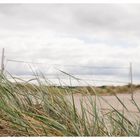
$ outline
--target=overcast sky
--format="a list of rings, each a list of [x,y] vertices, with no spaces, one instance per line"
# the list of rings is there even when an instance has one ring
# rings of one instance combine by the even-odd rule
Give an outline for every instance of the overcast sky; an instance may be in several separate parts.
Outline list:
[[[6,59],[12,59],[36,62],[45,62],[47,67],[46,69],[51,71],[50,65],[54,64],[69,65],[76,65],[93,66],[97,65],[102,66],[121,66],[125,67],[129,65],[129,62],[132,62],[135,70],[135,78],[140,79],[139,65],[140,55],[140,4],[0,4],[0,48],[5,48]],[[118,70],[103,71],[99,70],[87,69],[79,67],[74,68],[62,67],[67,72],[73,72],[85,74],[89,75],[93,73],[98,75],[101,73],[108,75],[113,72]],[[16,64],[12,62],[8,62],[7,67],[9,71],[14,72],[18,74],[22,74],[27,75],[28,71],[23,70],[25,65],[20,64]]]

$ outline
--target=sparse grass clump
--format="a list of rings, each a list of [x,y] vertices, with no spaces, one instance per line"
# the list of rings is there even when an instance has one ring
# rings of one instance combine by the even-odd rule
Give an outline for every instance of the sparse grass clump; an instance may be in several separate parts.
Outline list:
[[[140,136],[140,120],[131,121],[126,117],[124,112],[120,112],[118,111],[110,105],[112,109],[108,112],[104,112],[97,107],[97,102],[103,98],[98,96],[98,89],[97,91],[92,87],[85,88],[80,90],[81,94],[85,93],[89,96],[87,104],[82,100],[80,102],[80,112],[77,108],[75,98],[74,99],[75,90],[70,88],[62,88],[54,86],[47,86],[42,85],[38,76],[37,79],[38,85],[35,85],[27,83],[21,83],[23,84],[16,83],[16,78],[14,83],[10,82],[5,76],[1,75],[0,78],[0,120],[1,124],[0,129],[2,130],[0,134],[2,136],[6,135],[9,136]],[[119,99],[115,94],[115,96],[124,107],[124,110],[128,112],[127,108],[125,106]],[[90,91],[96,95],[94,99],[90,97]],[[133,104],[137,107],[138,111],[140,111],[139,107],[133,99]],[[71,96],[71,101],[66,98],[64,94]],[[88,109],[84,106],[89,105]]]
[[[122,94],[123,92],[123,94],[127,93],[125,94],[131,93],[131,88],[129,84],[128,85],[118,86],[99,86],[95,87],[91,86],[87,86],[83,87],[84,86],[77,87],[73,87],[73,89],[72,89],[74,93],[80,93],[84,95],[87,95],[89,93],[92,95],[97,95],[95,94],[97,93],[102,96],[107,95]],[[135,91],[140,90],[140,85],[132,85],[133,91]],[[96,93],[94,92],[96,91]]]

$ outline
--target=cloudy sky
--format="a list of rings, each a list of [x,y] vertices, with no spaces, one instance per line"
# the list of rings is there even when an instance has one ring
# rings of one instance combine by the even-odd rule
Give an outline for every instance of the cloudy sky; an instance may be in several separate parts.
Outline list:
[[[109,77],[111,74],[116,75],[121,77],[125,76],[129,79],[127,76],[129,73],[129,69],[94,69],[93,66],[116,67],[129,67],[129,62],[132,62],[135,81],[140,80],[139,64],[140,56],[140,4],[104,4],[0,4],[0,54],[4,46],[6,59],[9,59],[33,62],[46,63],[44,64],[36,65],[45,73],[54,71],[53,70],[52,66],[59,67],[60,69],[70,73],[85,75],[100,75]],[[22,63],[10,62],[5,61],[7,70],[12,73],[19,75],[28,75],[29,71],[24,67],[28,66]],[[69,66],[70,67],[63,65],[75,65],[78,67]],[[87,67],[79,67],[80,66],[89,66]]]

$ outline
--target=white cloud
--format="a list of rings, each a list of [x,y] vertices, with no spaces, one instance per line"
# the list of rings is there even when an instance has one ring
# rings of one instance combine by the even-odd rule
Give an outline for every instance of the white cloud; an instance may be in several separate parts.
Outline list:
[[[115,5],[111,4],[52,4],[35,4],[37,5],[31,4],[1,4],[0,7],[0,46],[6,48],[6,59],[14,59],[27,61],[42,62],[47,63],[39,67],[43,69],[43,73],[47,68],[47,72],[53,72],[53,68],[48,68],[47,65],[55,64],[66,65],[85,65],[90,67],[95,65],[114,66],[128,66],[131,61],[134,65],[135,77],[140,80],[139,65],[140,54],[139,56],[140,48],[140,43],[139,39],[140,35],[140,18],[139,20],[140,12],[139,5],[132,5],[119,4]],[[12,72],[19,74],[27,74],[31,73],[28,70],[24,71],[25,64],[13,64],[12,62],[8,62],[7,69]],[[87,69],[79,67],[74,68],[62,67],[64,71],[82,73],[92,74],[93,70],[91,69]],[[113,69],[108,72],[103,71],[95,70],[94,73],[103,73],[109,76],[109,73],[113,73]]]

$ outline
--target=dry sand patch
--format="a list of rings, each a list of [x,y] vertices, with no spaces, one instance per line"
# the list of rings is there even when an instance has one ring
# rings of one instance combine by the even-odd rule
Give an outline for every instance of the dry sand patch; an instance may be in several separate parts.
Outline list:
[[[115,96],[105,96],[97,97],[96,100],[97,105],[98,109],[102,111],[104,113],[106,113],[110,111],[111,109],[112,111],[112,107],[119,111],[120,112],[124,112],[126,117],[130,120],[135,120],[140,117],[140,113],[134,104],[132,103],[131,94],[117,94],[117,96],[122,102],[126,107],[128,110],[128,112],[125,108],[124,110],[124,107]],[[95,101],[95,96],[93,95],[89,96],[91,95],[84,96],[79,94],[75,95],[74,95],[74,99],[76,107],[80,114],[81,112],[81,101],[83,102],[84,106],[86,109],[86,110],[90,111],[91,107],[91,104],[89,102],[90,97],[92,100],[93,101]],[[138,106],[140,107],[140,92],[138,91],[134,93],[134,99]],[[67,99],[71,101],[72,101],[72,97],[71,96],[67,96]]]

